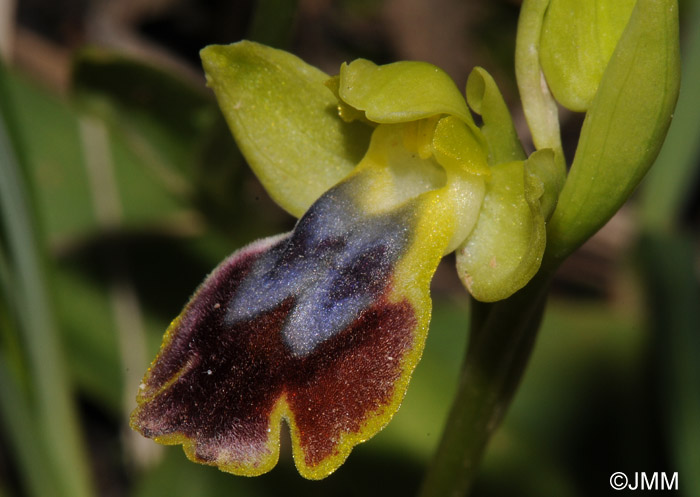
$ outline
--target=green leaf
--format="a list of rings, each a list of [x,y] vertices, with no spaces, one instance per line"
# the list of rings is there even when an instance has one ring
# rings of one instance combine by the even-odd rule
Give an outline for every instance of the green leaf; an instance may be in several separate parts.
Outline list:
[[[108,289],[86,279],[79,274],[63,260],[61,265],[55,267],[52,281],[55,292],[57,315],[64,333],[70,373],[82,394],[114,412],[120,412],[124,398],[123,392],[124,384],[123,371],[119,348],[118,328],[113,315],[113,298]],[[130,352],[136,354],[136,348]]]
[[[195,167],[217,126],[225,127],[214,98],[204,88],[162,68],[130,58],[120,53],[100,48],[90,48],[79,51],[73,60],[72,89],[75,102],[81,112],[103,119],[153,176],[170,192],[185,198],[192,198],[198,178]],[[226,165],[232,169],[235,163]]]
[[[25,160],[26,174],[36,186],[35,197],[37,215],[47,238],[53,241],[61,238],[85,234],[97,225],[91,202],[89,185],[80,150],[80,133],[75,117],[64,103],[13,74],[6,73],[5,81],[16,105],[16,119],[15,126],[25,145],[23,149]]]
[[[575,111],[584,111],[588,109],[596,93],[604,71],[628,21],[636,0],[599,0],[594,2],[575,0],[551,0],[543,20],[540,50],[540,61],[550,89],[558,102],[565,107]]]
[[[32,408],[25,392],[20,387],[18,379],[13,375],[7,363],[8,358],[4,353],[0,362],[0,421],[6,443],[3,447],[7,451],[6,455],[14,456],[12,462],[20,473],[25,495],[33,497],[60,497],[60,491],[54,479],[47,477],[51,462],[46,450],[45,444],[37,427],[36,413]]]
[[[34,428],[41,436],[36,438],[46,455],[45,473],[47,478],[52,479],[56,495],[63,496],[89,497],[93,495],[86,455],[83,448],[70,379],[67,373],[60,335],[54,313],[45,270],[46,262],[41,238],[35,229],[36,224],[23,175],[26,166],[19,163],[19,157],[26,161],[25,154],[17,154],[15,139],[22,138],[13,104],[17,102],[6,84],[5,69],[0,64],[0,178],[0,233],[7,252],[2,258],[3,273],[11,272],[13,287],[11,306],[23,339],[23,349],[26,356],[27,376],[31,384],[30,398],[36,413]],[[0,392],[0,403],[17,394],[9,385]],[[35,472],[31,469],[21,468],[29,478]],[[15,420],[14,427],[19,429],[21,420]],[[3,274],[3,280],[7,281],[9,274]],[[3,415],[12,416],[8,409]]]
[[[125,127],[131,126],[131,131],[110,126],[106,137],[102,132],[95,133],[95,127],[89,123],[102,122],[83,117],[71,106],[15,74],[7,74],[6,82],[16,104],[16,126],[25,145],[27,176],[35,186],[34,193],[39,221],[49,241],[64,246],[77,238],[83,239],[92,235],[101,227],[94,202],[107,203],[116,199],[107,193],[103,183],[95,182],[95,172],[87,158],[98,159],[102,179],[113,176],[119,205],[123,207],[124,225],[141,226],[172,222],[182,226],[182,220],[187,214],[182,195],[175,194],[165,177],[173,169],[155,167],[142,152],[149,147],[139,146],[124,136],[138,130],[135,134],[145,128],[137,127],[135,119],[120,121]],[[158,150],[163,150],[174,139],[168,138]],[[96,140],[96,135],[105,139]]]
[[[700,2],[696,2],[684,12],[686,25],[696,27],[688,31],[687,36],[683,41],[682,60],[682,72],[678,102],[670,128],[656,162],[657,166],[650,170],[641,197],[641,220],[648,230],[656,232],[668,230],[681,220],[682,215],[691,199],[696,181],[700,174],[700,95],[700,50]]]
[[[695,358],[700,346],[700,310],[697,305],[700,300],[700,290],[696,273],[696,243],[691,237],[672,233],[654,234],[647,233],[641,239],[639,249],[646,282],[648,318],[651,327],[652,347],[656,367],[655,376],[659,376],[658,403],[664,406],[663,416],[668,452],[672,466],[683,476],[683,488],[687,495],[697,495],[700,490],[700,475],[695,471],[700,457],[700,448],[695,441],[700,439],[700,398],[697,394],[700,383],[700,366]]]
[[[546,238],[544,220],[539,201],[544,191],[544,185],[532,174],[527,174],[526,162],[518,161],[493,166],[479,218],[473,231],[457,251],[457,269],[459,277],[470,292],[478,301],[491,302],[504,299],[523,287],[534,275],[540,266]]]
[[[579,143],[571,169],[548,227],[548,253],[559,260],[575,249],[606,223],[627,199],[656,158],[669,126],[678,94],[680,72],[677,0],[639,0],[626,29],[605,72],[598,91],[584,122]]]
[[[476,113],[482,116],[483,124],[480,128],[488,147],[489,161],[491,165],[519,160],[524,160],[526,156],[518,137],[508,108],[492,76],[483,68],[475,67],[467,80],[466,94],[469,105]]]
[[[120,194],[125,197],[131,192],[135,193],[132,198],[123,198],[125,208],[142,216],[145,212],[152,217],[157,199],[165,193],[198,209],[210,222],[233,232],[243,240],[262,234],[241,225],[261,227],[260,219],[253,221],[250,211],[260,214],[265,207],[249,205],[251,173],[237,147],[213,95],[202,84],[197,85],[180,75],[109,50],[92,48],[80,51],[75,58],[73,69],[73,94],[80,110],[104,120],[110,131],[110,144],[114,157],[115,174],[120,185],[131,184],[129,188],[121,188]],[[149,205],[144,210],[139,199],[148,199]],[[276,205],[270,211],[278,216]],[[93,141],[82,139],[84,145]]]
[[[226,46],[210,46],[200,51],[208,83],[216,94],[219,104],[244,156],[272,198],[285,210],[298,217],[324,192],[348,174],[362,157],[369,143],[371,128],[360,123],[347,123],[338,117],[336,99],[324,84],[330,77],[289,53],[247,41]]]
[[[368,120],[380,123],[397,123],[417,120],[441,114],[455,115],[470,125],[475,126],[465,101],[452,79],[442,70],[428,63],[412,61],[405,61],[379,66],[365,59],[358,59],[348,64],[343,64],[340,71],[339,94],[343,101],[355,108],[364,111]]]

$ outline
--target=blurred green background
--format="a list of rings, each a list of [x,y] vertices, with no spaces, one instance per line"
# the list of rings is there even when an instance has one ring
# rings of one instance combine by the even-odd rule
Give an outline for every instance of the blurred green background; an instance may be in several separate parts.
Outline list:
[[[433,282],[434,315],[424,357],[415,373],[403,406],[384,432],[356,448],[344,466],[322,482],[307,482],[296,474],[286,439],[279,464],[270,474],[252,480],[188,462],[179,447],[160,447],[128,430],[127,422],[140,379],[157,350],[164,330],[206,274],[229,253],[253,239],[291,229],[294,220],[275,207],[244,163],[204,82],[197,55],[202,46],[247,38],[287,49],[334,75],[341,62],[364,56],[380,63],[403,59],[427,60],[444,68],[462,88],[474,64],[492,72],[510,104],[524,142],[528,140],[513,74],[513,50],[519,3],[514,0],[235,0],[118,0],[0,0],[0,493],[0,497],[179,496],[337,496],[414,495],[437,442],[451,401],[468,332],[469,299],[456,277],[451,256],[442,263]],[[700,496],[700,177],[700,0],[681,1],[683,80],[680,101],[666,146],[639,193],[616,217],[560,269],[532,360],[503,426],[495,434],[473,494],[479,496],[584,496],[613,494],[608,481],[613,472],[679,473],[679,495]],[[582,116],[561,112],[567,153],[573,153]]]

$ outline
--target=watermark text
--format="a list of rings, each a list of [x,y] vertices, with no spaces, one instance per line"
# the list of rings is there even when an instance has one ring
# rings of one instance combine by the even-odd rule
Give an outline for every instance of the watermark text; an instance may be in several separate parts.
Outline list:
[[[678,490],[679,486],[679,481],[678,472],[669,473],[663,472],[637,472],[631,473],[615,472],[610,477],[610,486],[615,490]]]

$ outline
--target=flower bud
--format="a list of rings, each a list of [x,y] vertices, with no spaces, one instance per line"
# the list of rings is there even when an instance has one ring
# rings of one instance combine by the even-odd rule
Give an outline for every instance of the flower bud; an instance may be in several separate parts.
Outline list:
[[[540,62],[550,89],[556,100],[565,107],[574,111],[584,111],[588,109],[596,93],[606,67],[629,19],[636,0],[599,0],[595,1],[567,0],[551,0],[544,17],[540,42]]]

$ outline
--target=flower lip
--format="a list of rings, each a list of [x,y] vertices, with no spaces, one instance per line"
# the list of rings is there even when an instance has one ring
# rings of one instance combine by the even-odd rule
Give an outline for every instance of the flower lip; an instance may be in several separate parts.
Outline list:
[[[403,134],[408,125],[378,125],[367,155],[350,176],[322,196],[299,221],[291,234],[255,244],[231,256],[212,273],[168,331],[161,350],[144,379],[131,426],[162,443],[183,445],[188,458],[238,474],[255,475],[271,470],[278,458],[281,419],[286,419],[290,427],[295,462],[302,476],[315,479],[327,476],[343,462],[354,446],[381,430],[399,407],[412,372],[422,353],[430,316],[429,282],[456,227],[455,209],[459,201],[453,191],[460,171],[444,171],[444,179],[419,187],[411,197],[394,191],[403,185],[391,172],[413,155],[403,148]],[[382,209],[371,209],[366,197],[385,195]]]

